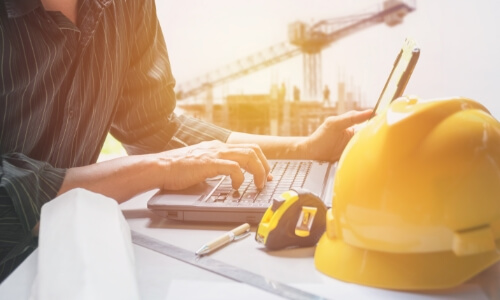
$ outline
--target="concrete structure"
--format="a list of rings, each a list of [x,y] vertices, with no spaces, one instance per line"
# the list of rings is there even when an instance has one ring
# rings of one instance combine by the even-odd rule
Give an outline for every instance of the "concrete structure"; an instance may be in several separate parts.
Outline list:
[[[338,114],[351,109],[363,109],[346,93],[338,103],[342,106],[338,106],[335,102],[333,105],[326,105],[322,100],[314,101],[279,101],[267,94],[231,95],[226,97],[225,103],[219,104],[213,104],[208,111],[206,103],[192,104],[180,102],[178,105],[187,115],[206,120],[225,128],[236,131],[259,134],[289,136],[287,135],[306,136],[312,133],[327,117]]]

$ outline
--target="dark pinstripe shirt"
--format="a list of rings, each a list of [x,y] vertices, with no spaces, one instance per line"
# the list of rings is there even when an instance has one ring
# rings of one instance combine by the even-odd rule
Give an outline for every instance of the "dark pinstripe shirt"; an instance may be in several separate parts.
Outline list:
[[[151,153],[212,139],[226,140],[230,132],[191,118],[179,117],[172,113],[175,107],[174,82],[165,45],[157,19],[153,0],[79,0],[78,5],[78,17],[76,26],[59,12],[46,12],[38,0],[0,0],[0,155],[0,281],[27,256],[35,244],[30,232],[39,219],[41,205],[55,197],[64,177],[66,169],[95,163],[108,131],[121,141],[129,154]]]

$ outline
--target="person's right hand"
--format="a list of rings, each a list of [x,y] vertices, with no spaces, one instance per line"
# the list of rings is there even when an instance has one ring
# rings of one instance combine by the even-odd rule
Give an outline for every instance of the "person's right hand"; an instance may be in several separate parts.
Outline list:
[[[226,175],[230,176],[233,188],[237,190],[244,180],[243,169],[253,174],[255,185],[259,188],[263,188],[266,181],[271,179],[269,164],[260,147],[254,144],[228,144],[218,141],[210,141],[191,146],[177,149],[164,152],[159,155],[164,164],[164,172],[163,189],[168,190],[177,190],[182,189],[203,181],[208,178],[214,177],[220,175]]]

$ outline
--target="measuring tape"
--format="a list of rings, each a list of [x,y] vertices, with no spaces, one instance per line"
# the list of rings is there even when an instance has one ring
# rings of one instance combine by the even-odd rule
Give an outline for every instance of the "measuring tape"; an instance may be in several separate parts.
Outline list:
[[[225,263],[206,256],[200,257],[189,251],[132,230],[131,231],[133,243],[146,248],[200,268],[230,279],[253,286],[260,289],[287,299],[307,300],[316,299],[314,300],[325,299],[321,297],[290,286],[274,280],[271,280],[260,275]]]

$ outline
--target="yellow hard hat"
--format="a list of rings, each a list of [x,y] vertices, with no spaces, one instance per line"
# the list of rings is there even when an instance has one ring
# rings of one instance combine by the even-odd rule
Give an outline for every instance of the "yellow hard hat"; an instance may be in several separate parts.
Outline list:
[[[315,255],[315,265],[318,270],[336,279],[370,286],[394,289],[414,290],[448,288],[462,283],[500,259],[500,123],[492,117],[486,108],[473,100],[462,98],[423,100],[415,98],[402,97],[393,102],[386,111],[370,120],[350,141],[340,159],[334,184],[333,206],[327,213],[327,228],[317,245]]]

